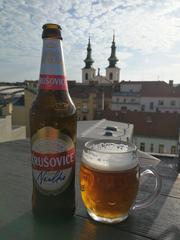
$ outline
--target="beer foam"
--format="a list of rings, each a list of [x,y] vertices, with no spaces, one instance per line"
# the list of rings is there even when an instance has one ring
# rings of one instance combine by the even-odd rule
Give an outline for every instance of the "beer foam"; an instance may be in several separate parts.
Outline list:
[[[93,144],[91,147],[91,149],[99,152],[110,153],[118,153],[127,152],[128,150],[128,145],[123,144],[109,143],[102,143],[104,142],[97,144]]]
[[[134,148],[129,145],[124,144],[120,143],[106,142],[102,142],[98,143],[90,144],[87,151],[85,150],[83,151],[82,162],[86,165],[92,168],[102,171],[122,171],[130,169],[135,167],[138,163],[138,159]]]

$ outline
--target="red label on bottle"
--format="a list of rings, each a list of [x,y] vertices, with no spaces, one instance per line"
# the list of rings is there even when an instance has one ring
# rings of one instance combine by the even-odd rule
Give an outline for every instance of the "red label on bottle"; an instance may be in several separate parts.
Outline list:
[[[73,148],[65,152],[48,154],[44,154],[33,151],[32,152],[32,166],[34,170],[45,171],[54,171],[63,170],[69,168],[70,168],[74,165],[75,161],[75,149]]]
[[[71,182],[74,173],[75,159],[75,148],[73,140],[67,135],[52,127],[45,127],[38,130],[32,137],[32,167],[33,179],[34,183],[41,193],[47,195],[51,195],[51,194],[55,195],[64,191],[68,187]]]
[[[68,89],[66,76],[62,75],[52,75],[44,74],[40,74],[39,85],[39,89],[50,90],[62,90],[67,91],[67,89]]]

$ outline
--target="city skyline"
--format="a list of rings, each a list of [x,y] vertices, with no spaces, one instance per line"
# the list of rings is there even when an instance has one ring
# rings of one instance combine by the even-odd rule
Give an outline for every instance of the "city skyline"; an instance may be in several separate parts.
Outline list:
[[[103,76],[105,73],[105,69],[108,65],[108,59],[110,55],[113,33],[113,29],[115,31],[116,51],[119,61],[116,65],[121,68],[120,80],[145,81],[150,81],[163,80],[167,82],[172,79],[176,83],[180,83],[180,2],[177,0],[172,1],[168,0],[159,1],[151,0],[147,1],[143,0],[100,0],[102,1],[94,0],[90,1],[80,0],[71,0],[58,1],[51,3],[48,1],[22,0],[24,1],[5,0],[0,2],[0,16],[1,20],[0,33],[0,82],[5,81],[13,82],[38,79],[41,58],[42,44],[41,34],[43,24],[48,22],[59,23],[62,27],[63,43],[68,79],[81,82],[81,70],[84,66],[84,62],[89,35],[91,36],[92,56],[95,61],[93,65],[96,69],[100,68]]]

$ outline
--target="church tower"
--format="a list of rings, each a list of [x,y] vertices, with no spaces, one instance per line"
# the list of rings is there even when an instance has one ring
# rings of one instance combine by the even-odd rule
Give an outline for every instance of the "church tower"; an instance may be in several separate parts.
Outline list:
[[[92,48],[91,50],[90,36],[89,39],[87,50],[87,56],[85,60],[84,59],[85,65],[84,69],[83,67],[82,70],[82,83],[89,83],[89,81],[94,79],[96,70],[92,67],[92,65],[94,61],[91,56]]]
[[[120,67],[119,69],[116,65],[117,61],[119,61],[117,57],[116,56],[116,51],[115,40],[115,36],[113,33],[113,39],[111,47],[111,55],[108,59],[109,63],[109,65],[106,69],[106,79],[113,83],[114,81],[118,81],[119,83],[120,77]]]

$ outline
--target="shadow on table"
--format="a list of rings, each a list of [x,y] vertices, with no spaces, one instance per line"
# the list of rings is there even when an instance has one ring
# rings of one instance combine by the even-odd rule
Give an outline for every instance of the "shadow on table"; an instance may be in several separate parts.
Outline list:
[[[34,219],[31,212],[27,212],[27,213],[9,223],[0,230],[0,239],[5,240],[42,240],[40,239],[47,240],[51,239],[74,240],[90,240],[88,239],[109,240],[115,233],[117,237],[120,236],[124,239],[132,240],[136,240],[133,234],[129,234],[121,231],[120,229],[108,228],[103,224],[99,224],[90,220],[85,219],[77,216],[69,220],[57,223],[48,221],[38,221]]]
[[[62,221],[57,223],[48,221],[39,221],[35,220],[31,211],[30,211],[21,216],[7,224],[0,231],[0,239],[5,240],[37,240],[44,239],[42,240],[57,239],[66,239],[68,240],[75,239],[74,236],[75,235],[80,231],[80,227],[77,220],[73,216],[73,218],[67,221]]]
[[[107,240],[112,239],[115,235],[117,240],[118,239],[139,240],[144,239],[131,233],[127,233],[117,228],[103,224],[97,223],[89,219],[84,218],[76,216],[69,220],[65,222],[66,221],[55,223],[56,222],[45,221],[41,222],[34,219],[31,211],[30,211],[11,222],[7,224],[0,231],[0,239],[5,240],[48,240],[52,239],[52,240],[56,239],[69,240],[91,240],[89,239]]]

